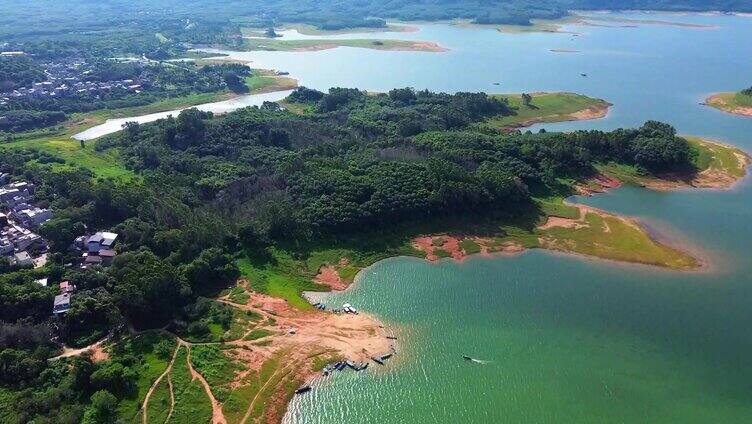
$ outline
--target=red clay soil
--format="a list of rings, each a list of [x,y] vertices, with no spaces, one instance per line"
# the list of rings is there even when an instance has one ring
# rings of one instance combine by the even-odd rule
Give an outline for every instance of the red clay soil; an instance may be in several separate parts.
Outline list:
[[[339,275],[337,270],[335,266],[329,265],[324,265],[319,269],[319,273],[314,277],[314,281],[321,284],[328,286],[332,290],[336,291],[340,291],[345,290],[349,285],[343,281]]]
[[[481,255],[487,255],[495,253],[504,253],[511,254],[521,252],[525,250],[522,246],[512,242],[500,244],[496,243],[492,240],[480,237],[470,236],[452,236],[443,234],[418,237],[413,240],[413,247],[425,253],[427,261],[436,261],[442,258],[436,254],[436,249],[441,249],[448,253],[453,260],[462,260],[470,255],[460,247],[460,243],[464,240],[471,240],[479,246]],[[434,244],[434,240],[441,241],[440,245]]]
[[[579,184],[575,186],[575,188],[579,194],[589,196],[598,193],[602,193],[610,189],[621,187],[621,182],[614,178],[601,174],[599,174],[592,178],[591,178],[588,185]]]
[[[435,261],[441,258],[435,253],[438,248],[445,251],[453,258],[459,260],[466,256],[459,246],[459,240],[455,237],[444,235],[439,236],[429,236],[419,237],[413,240],[414,247],[426,253],[426,259],[430,261]],[[445,241],[439,246],[434,246],[434,240],[439,238]]]

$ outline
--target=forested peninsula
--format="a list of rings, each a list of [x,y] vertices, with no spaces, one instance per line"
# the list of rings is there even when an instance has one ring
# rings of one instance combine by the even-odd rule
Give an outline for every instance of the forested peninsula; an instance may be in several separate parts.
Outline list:
[[[35,269],[4,267],[0,276],[0,416],[68,422],[160,421],[168,416],[207,422],[212,417],[232,423],[250,419],[279,422],[295,389],[325,365],[341,359],[363,361],[390,348],[389,338],[368,315],[349,316],[316,311],[302,296],[303,292],[346,288],[362,268],[388,256],[407,255],[430,259],[541,248],[684,270],[697,269],[699,259],[653,239],[634,221],[593,209],[566,204],[563,199],[571,194],[619,185],[613,175],[660,181],[666,175],[696,176],[710,169],[741,176],[749,159],[728,162],[737,152],[709,149],[707,142],[678,137],[671,125],[650,121],[638,128],[564,133],[509,130],[510,119],[546,109],[547,95],[506,96],[464,92],[449,94],[403,88],[380,94],[335,87],[325,93],[300,86],[283,102],[242,109],[218,117],[193,109],[150,124],[128,123],[122,131],[82,146],[70,139],[65,151],[82,154],[66,159],[33,143],[0,144],[0,171],[12,180],[26,180],[36,185],[34,201],[56,212],[39,230],[49,243],[48,263]],[[105,230],[117,235],[116,256],[110,266],[71,267],[78,233]],[[69,310],[58,320],[51,320],[49,311],[60,281],[78,287]],[[72,349],[104,339],[88,355]],[[604,101],[579,99],[591,107],[608,105]],[[63,350],[50,338],[53,334],[70,350]],[[348,343],[338,342],[341,332],[348,332]]]

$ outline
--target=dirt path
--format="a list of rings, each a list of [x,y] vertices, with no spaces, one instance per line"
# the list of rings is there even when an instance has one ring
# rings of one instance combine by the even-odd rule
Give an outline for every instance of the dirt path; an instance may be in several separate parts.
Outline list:
[[[54,361],[59,359],[71,357],[80,355],[86,352],[91,350],[93,351],[100,347],[105,343],[112,337],[112,332],[102,339],[94,343],[87,346],[81,348],[75,349],[68,347],[63,346],[63,353],[57,356],[48,359],[48,361]]]
[[[208,383],[202,375],[193,368],[191,360],[191,352],[190,345],[186,342],[181,340],[182,343],[186,343],[186,347],[188,348],[187,360],[187,364],[193,379],[198,379],[202,384],[207,395],[210,399],[212,404],[212,424],[227,424],[226,418],[224,416],[220,403],[214,396]]]
[[[168,384],[170,391],[170,399],[171,403],[170,410],[169,410],[167,418],[165,419],[165,423],[169,422],[170,419],[174,411],[175,403],[174,388],[171,377],[171,374],[168,374],[167,379],[168,377]]]
[[[148,402],[151,396],[156,388],[164,377],[167,376],[170,389],[170,393],[172,402],[168,417],[171,415],[174,407],[174,396],[171,381],[169,375],[171,371],[177,355],[177,353],[181,345],[179,343],[176,347],[170,362],[165,370],[152,384],[149,389],[145,396],[145,398],[141,408],[142,412],[142,420],[143,424],[148,424],[148,418],[147,416],[148,412]]]

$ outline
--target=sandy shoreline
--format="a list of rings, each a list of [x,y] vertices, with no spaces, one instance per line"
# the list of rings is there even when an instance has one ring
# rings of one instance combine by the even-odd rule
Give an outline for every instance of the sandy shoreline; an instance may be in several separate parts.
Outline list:
[[[536,117],[503,127],[505,131],[513,131],[517,129],[531,126],[540,123],[553,122],[557,123],[562,122],[578,121],[600,119],[606,117],[610,111],[610,109],[613,105],[605,101],[604,104],[591,107],[567,114],[557,114]]]
[[[732,92],[722,92],[720,93],[716,93],[711,95],[706,98],[703,104],[717,109],[727,113],[743,116],[752,117],[752,107],[731,106],[725,98],[737,94]]]

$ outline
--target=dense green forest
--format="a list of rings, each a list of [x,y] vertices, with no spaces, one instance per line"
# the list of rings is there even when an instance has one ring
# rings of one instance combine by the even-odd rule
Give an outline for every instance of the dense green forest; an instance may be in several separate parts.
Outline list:
[[[92,343],[125,321],[139,328],[158,328],[176,319],[178,331],[197,337],[209,331],[206,320],[228,326],[228,312],[209,306],[201,296],[212,296],[235,281],[239,274],[235,259],[239,255],[261,263],[277,260],[269,253],[280,248],[304,259],[311,244],[369,243],[371,247],[386,237],[410,238],[420,227],[448,222],[500,222],[538,215],[533,196],[569,194],[573,182],[594,175],[596,162],[615,162],[636,165],[648,173],[689,169],[693,150],[669,125],[650,121],[637,129],[559,133],[502,133],[485,125],[486,119],[515,113],[506,100],[481,93],[442,94],[404,88],[372,96],[356,89],[334,88],[326,93],[299,87],[284,104],[269,103],[217,117],[191,109],[151,124],[128,124],[123,131],[98,141],[99,150],[117,150],[125,165],[140,177],[126,181],[97,179],[87,169],[60,166],[60,159],[32,150],[9,150],[0,155],[0,171],[37,183],[36,201],[55,210],[57,215],[39,230],[52,248],[47,266],[33,270],[5,271],[0,277],[0,404],[19,422],[112,422],[115,405],[131,398],[144,366],[136,359],[146,346],[120,345],[111,360],[95,364],[88,357],[52,362],[45,360],[58,349],[51,336],[75,347]],[[85,229],[111,229],[119,234],[118,254],[111,267],[79,270],[62,266],[74,256],[68,246]],[[78,287],[70,311],[57,321],[49,317],[57,282],[66,278]],[[42,275],[49,279],[48,288],[33,282]],[[170,352],[168,348],[150,345],[148,352]]]
[[[262,26],[283,23],[307,23],[326,29],[334,29],[369,26],[383,26],[383,21],[372,17],[407,20],[439,20],[460,18],[473,20],[479,23],[512,24],[530,24],[529,19],[540,18],[549,19],[565,16],[568,10],[630,9],[688,11],[752,11],[752,2],[744,0],[550,0],[543,2],[528,0],[406,0],[371,0],[359,1],[337,0],[263,0],[259,1],[233,0],[210,2],[203,0],[163,0],[145,1],[107,0],[73,0],[64,3],[52,0],[41,0],[29,3],[16,0],[1,0],[3,16],[0,16],[0,37],[16,38],[31,35],[38,37],[75,31],[83,27],[92,30],[110,30],[115,26],[139,26],[154,33],[162,30],[168,38],[177,37],[183,41],[204,42],[227,36],[226,32],[239,22],[252,23]]]

